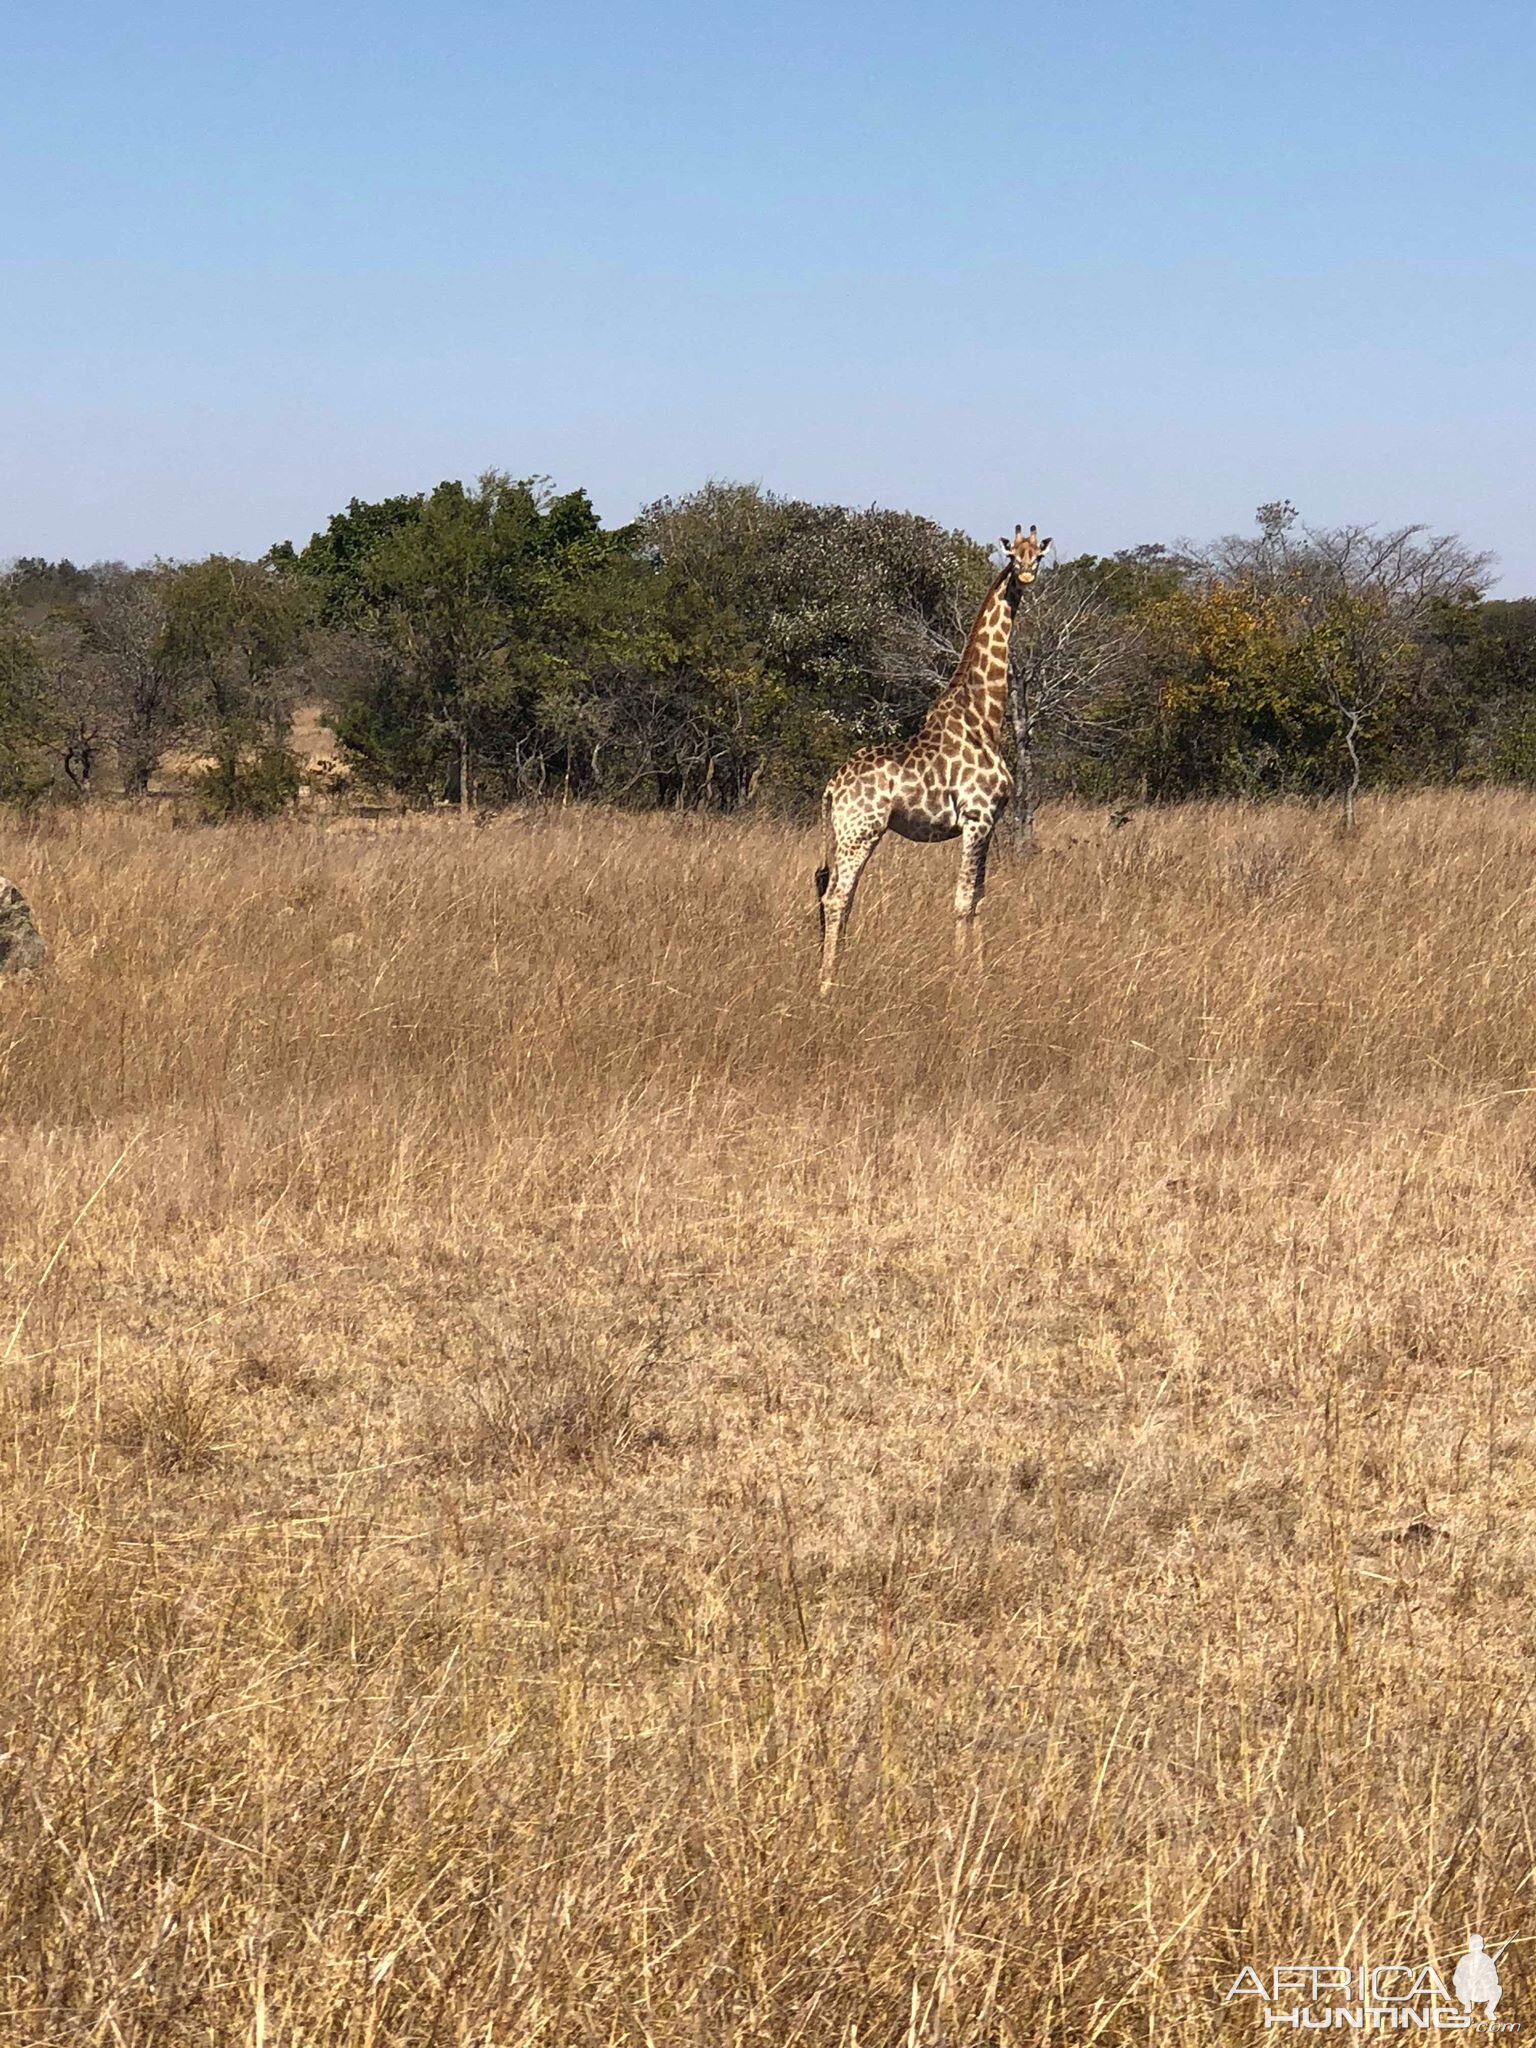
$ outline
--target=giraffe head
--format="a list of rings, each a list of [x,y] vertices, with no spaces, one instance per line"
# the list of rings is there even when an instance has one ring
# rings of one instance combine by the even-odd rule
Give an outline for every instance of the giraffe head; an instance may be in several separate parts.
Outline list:
[[[1027,534],[1016,524],[1014,537],[1011,542],[1005,536],[1001,542],[1020,583],[1027,584],[1035,580],[1039,564],[1053,543],[1049,535],[1044,541],[1038,540],[1036,527],[1032,524]]]

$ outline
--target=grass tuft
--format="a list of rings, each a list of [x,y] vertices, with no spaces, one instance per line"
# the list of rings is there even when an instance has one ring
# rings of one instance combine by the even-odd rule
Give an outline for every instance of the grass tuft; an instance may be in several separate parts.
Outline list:
[[[110,1436],[118,1447],[157,1473],[193,1474],[205,1471],[215,1463],[220,1449],[221,1402],[213,1383],[184,1366],[156,1368],[124,1401]]]

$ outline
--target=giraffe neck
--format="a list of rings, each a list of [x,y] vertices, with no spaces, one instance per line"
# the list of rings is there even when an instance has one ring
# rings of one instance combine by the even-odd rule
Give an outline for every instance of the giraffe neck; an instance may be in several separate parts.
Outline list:
[[[984,737],[994,745],[1000,737],[1007,696],[1010,638],[1022,588],[1011,564],[1002,571],[983,602],[952,679],[936,703],[923,730],[946,725],[955,710],[969,711],[972,727],[979,720]]]

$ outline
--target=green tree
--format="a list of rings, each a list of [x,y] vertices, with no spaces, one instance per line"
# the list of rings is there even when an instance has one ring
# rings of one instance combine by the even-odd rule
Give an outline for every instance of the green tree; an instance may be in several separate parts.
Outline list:
[[[168,571],[163,590],[166,659],[185,689],[186,716],[213,758],[204,783],[204,800],[215,813],[273,810],[298,790],[297,770],[287,752],[298,663],[306,643],[313,613],[312,592],[302,579],[275,566],[217,555]]]
[[[1298,645],[1306,626],[1300,594],[1259,588],[1250,580],[1213,578],[1183,585],[1141,608],[1142,660],[1130,694],[1141,715],[1122,719],[1131,736],[1129,759],[1149,797],[1160,800],[1221,794],[1254,794],[1303,786],[1330,745],[1333,726],[1323,692],[1298,659]]]
[[[1441,697],[1415,707],[1419,731],[1438,713],[1441,724],[1453,721],[1448,751],[1450,772],[1464,779],[1536,784],[1536,598],[1448,603],[1437,610],[1431,636],[1439,657],[1435,680],[1445,682]],[[1412,765],[1417,772],[1433,772],[1433,767],[1416,756]]]
[[[639,530],[657,565],[722,621],[717,631],[734,635],[757,670],[749,692],[758,758],[748,783],[789,800],[813,798],[828,772],[855,745],[898,737],[915,729],[954,663],[991,574],[988,552],[967,537],[913,514],[877,508],[861,511],[779,498],[752,485],[715,482],[682,499],[657,501],[642,516]]]
[[[595,572],[625,539],[603,534],[585,492],[554,495],[542,478],[515,480],[491,470],[473,488],[447,481],[430,493],[371,506],[355,502],[292,559],[297,570],[315,581],[324,617],[374,643],[377,659],[360,672],[336,713],[338,738],[368,776],[418,795],[447,794],[467,810],[482,776],[499,792],[520,770],[536,720],[536,698],[548,651],[543,644],[556,593],[565,579]]]
[[[36,643],[11,600],[0,596],[0,800],[13,801],[37,795],[45,783],[36,754],[44,732],[45,714],[41,691],[41,666]]]
[[[353,498],[345,511],[332,517],[323,533],[315,534],[300,553],[287,541],[270,549],[264,561],[280,572],[301,571],[317,588],[321,617],[326,625],[340,627],[358,624],[367,617],[370,601],[363,570],[369,557],[384,540],[420,519],[424,494],[403,494],[371,503]]]
[[[645,553],[630,551],[614,557],[601,576],[569,581],[556,612],[560,622],[541,667],[535,705],[537,729],[552,756],[563,759],[568,780],[579,756],[581,772],[575,787],[620,801],[733,808],[759,792],[766,765],[781,738],[782,695],[743,636],[739,623],[687,577]]]

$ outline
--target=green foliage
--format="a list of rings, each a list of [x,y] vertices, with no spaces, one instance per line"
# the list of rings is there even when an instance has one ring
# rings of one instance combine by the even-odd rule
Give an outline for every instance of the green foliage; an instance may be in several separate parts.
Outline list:
[[[1502,718],[1491,733],[1488,761],[1488,780],[1528,787],[1536,786],[1536,703],[1527,703]]]
[[[920,516],[876,508],[864,512],[777,498],[752,486],[716,483],[682,500],[658,502],[642,516],[641,528],[660,561],[699,590],[706,600],[735,620],[764,663],[798,699],[831,715],[857,740],[891,738],[919,721],[962,644],[992,573],[985,548]]]
[[[327,624],[342,626],[357,623],[367,610],[363,572],[372,553],[402,527],[412,525],[419,517],[424,500],[422,494],[401,495],[371,504],[353,498],[347,509],[330,520],[324,533],[315,535],[302,551],[296,554],[291,543],[282,543],[270,550],[265,561],[281,573],[296,569],[311,580],[319,592],[322,616]]]
[[[293,659],[302,646],[310,612],[302,582],[271,568],[222,555],[214,555],[169,571],[164,588],[167,641],[173,657],[192,673],[206,676],[211,695],[251,688]]]
[[[425,797],[492,799],[534,791],[642,803],[734,807],[753,797],[790,804],[810,799],[851,744],[912,728],[958,649],[988,571],[984,550],[913,515],[802,505],[744,486],[722,485],[651,507],[634,528],[604,532],[583,492],[554,496],[542,481],[487,474],[473,491],[451,483],[418,498],[352,506],[290,561],[316,587],[321,615],[368,641],[374,655],[334,702],[336,734],[363,780]]]
[[[297,797],[300,775],[285,749],[297,680],[296,666],[305,647],[314,612],[313,590],[303,579],[276,567],[217,555],[168,571],[163,586],[165,659],[184,687],[186,712],[214,761],[197,785],[201,810],[209,817],[272,815]]]
[[[644,804],[735,803],[747,795],[772,716],[771,686],[729,613],[714,605],[686,578],[633,547],[624,543],[553,592],[536,656],[529,664],[533,685],[523,743],[540,787],[557,777],[562,791]]]
[[[749,793],[788,807],[813,801],[831,769],[855,746],[914,731],[959,651],[991,572],[985,549],[916,515],[876,509],[862,512],[777,498],[752,486],[714,483],[684,499],[658,502],[641,515],[640,534],[662,577],[659,602],[673,613],[687,605],[697,621],[711,620],[712,661],[696,662],[698,719],[680,728],[725,771],[707,786],[713,799],[730,803]],[[676,800],[688,801],[686,773]]]
[[[1158,544],[1145,544],[1109,557],[1081,556],[1061,564],[1062,569],[1086,577],[1113,608],[1128,618],[1139,617],[1157,603],[1172,599],[1199,577],[1200,565],[1191,556]]]
[[[46,788],[47,776],[37,757],[45,722],[41,667],[36,643],[9,600],[0,597],[0,801],[31,801]]]
[[[300,573],[315,578],[323,617],[346,624],[375,646],[375,658],[337,705],[337,736],[366,777],[420,797],[510,794],[521,780],[542,679],[555,649],[549,642],[567,584],[596,571],[624,542],[624,536],[603,533],[584,492],[553,496],[543,481],[487,472],[473,489],[452,481],[413,499],[353,506],[294,559]],[[580,747],[579,721],[568,721],[567,747]]]
[[[231,759],[216,759],[196,779],[196,793],[199,815],[207,822],[222,822],[238,818],[263,819],[279,815],[297,801],[302,783],[300,763],[285,747],[269,745]]]
[[[96,578],[92,571],[78,567],[68,559],[52,562],[40,557],[20,557],[13,563],[5,579],[7,595],[26,624],[34,626],[51,613],[78,603],[94,586]]]
[[[257,564],[225,556],[140,569],[21,559],[0,582],[0,792],[93,794],[107,776],[140,791],[172,747],[211,757],[198,794],[205,815],[270,815],[298,791],[286,741],[299,695],[325,705],[355,786],[428,800],[485,803],[541,794],[639,805],[810,808],[831,770],[857,746],[911,734],[951,670],[992,572],[988,550],[916,513],[812,504],[726,481],[650,505],[632,526],[605,530],[585,493],[489,470],[476,481],[349,505],[300,549],[283,542]],[[1283,497],[1260,506],[1254,529],[1196,552],[1155,544],[1050,566],[1025,598],[1012,655],[1021,810],[1053,788],[1113,799],[1340,790],[1373,780],[1536,779],[1536,599],[1486,602],[1487,559],[1421,527],[1313,529]]]
[[[1536,599],[1492,600],[1461,608],[1458,616],[1440,621],[1442,638],[1450,643],[1451,657],[1444,665],[1448,687],[1454,688],[1467,738],[1456,766],[1463,778],[1536,785]]]
[[[1162,799],[1230,793],[1354,791],[1364,779],[1463,774],[1473,748],[1483,695],[1475,677],[1478,612],[1487,559],[1418,527],[1309,529],[1286,500],[1259,507],[1257,537],[1227,537],[1200,559],[1145,549],[1116,560],[1113,587],[1142,631],[1141,658],[1103,713],[1118,733],[1116,785]]]
[[[1218,794],[1252,794],[1314,782],[1330,747],[1334,721],[1301,652],[1306,635],[1305,612],[1296,595],[1273,595],[1215,579],[1187,584],[1152,600],[1141,613],[1146,635],[1146,660],[1128,728],[1127,765],[1155,799]]]

